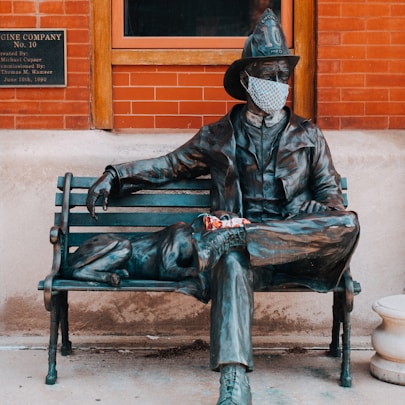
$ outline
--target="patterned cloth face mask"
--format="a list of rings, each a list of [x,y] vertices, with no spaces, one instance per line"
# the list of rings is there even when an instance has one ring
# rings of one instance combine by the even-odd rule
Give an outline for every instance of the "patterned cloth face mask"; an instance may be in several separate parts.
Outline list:
[[[288,84],[273,81],[259,78],[252,76],[245,72],[248,77],[248,89],[241,79],[242,84],[251,97],[255,105],[268,114],[273,114],[284,107],[288,96],[289,88]]]

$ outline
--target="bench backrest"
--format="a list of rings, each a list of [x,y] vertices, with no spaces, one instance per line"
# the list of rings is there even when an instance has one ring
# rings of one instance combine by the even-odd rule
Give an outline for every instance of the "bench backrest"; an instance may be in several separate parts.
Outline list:
[[[205,178],[191,179],[170,183],[163,186],[146,188],[141,191],[124,197],[116,198],[110,197],[108,211],[101,211],[101,201],[98,201],[97,222],[89,215],[86,206],[87,191],[97,179],[93,177],[76,177],[69,173],[64,176],[58,177],[55,203],[56,207],[61,207],[61,211],[55,213],[55,225],[61,226],[64,231],[65,237],[63,249],[65,258],[70,248],[78,246],[85,240],[100,233],[112,233],[135,236],[144,234],[181,221],[190,223],[194,220],[197,214],[210,211],[210,179]],[[347,180],[342,178],[342,189],[347,191]],[[345,203],[347,207],[347,196],[344,192]]]

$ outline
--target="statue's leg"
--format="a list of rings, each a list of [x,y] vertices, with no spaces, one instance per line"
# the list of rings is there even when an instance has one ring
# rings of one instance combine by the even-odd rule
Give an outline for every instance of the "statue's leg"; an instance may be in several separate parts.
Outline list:
[[[276,268],[277,276],[277,283],[283,282],[283,274],[287,275],[286,282],[289,276],[299,278],[301,282],[307,281],[312,287],[324,289],[334,287],[339,281],[344,270],[348,264],[356,246],[359,234],[359,224],[355,213],[343,211],[331,211],[322,213],[302,215],[291,219],[273,221],[257,224],[245,225],[246,232],[247,248],[250,255],[250,262],[253,267],[267,267],[271,265]]]
[[[251,337],[253,313],[253,277],[252,272],[249,268],[249,259],[245,250],[234,250],[225,254],[211,273],[211,296],[212,300],[211,315],[211,337],[210,341],[211,353],[211,368],[218,371],[223,364],[242,364],[249,370],[253,370],[253,362]]]
[[[359,226],[356,214],[348,211],[329,211],[321,213],[302,215],[285,220],[279,220],[245,225],[247,236],[247,246],[251,259],[251,263],[255,267],[295,262],[304,259],[327,257],[340,260],[349,254],[356,243],[359,232]]]

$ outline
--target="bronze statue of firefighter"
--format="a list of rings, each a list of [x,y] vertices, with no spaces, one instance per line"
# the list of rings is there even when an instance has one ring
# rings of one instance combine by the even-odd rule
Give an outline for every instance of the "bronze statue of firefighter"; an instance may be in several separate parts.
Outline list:
[[[193,224],[178,223],[144,238],[130,240],[109,235],[85,242],[70,258],[72,277],[83,280],[103,281],[118,286],[121,277],[173,280],[179,281],[179,291],[192,295],[204,302],[211,300],[210,361],[212,370],[221,371],[219,404],[251,404],[251,392],[246,372],[253,370],[252,343],[253,292],[265,288],[268,283],[290,281],[317,290],[320,284],[332,287],[337,284],[354,251],[359,233],[357,214],[344,209],[339,175],[335,170],[327,143],[320,129],[308,120],[296,115],[285,105],[288,94],[288,80],[300,57],[290,54],[280,24],[272,11],[268,8],[258,21],[256,28],[247,40],[241,57],[228,68],[224,77],[224,88],[232,97],[246,102],[237,105],[219,121],[204,127],[184,145],[161,157],[108,166],[89,191],[87,204],[90,214],[95,217],[95,203],[100,197],[106,210],[109,195],[123,195],[141,190],[145,184],[158,184],[210,174],[211,178],[211,212],[196,218]]]

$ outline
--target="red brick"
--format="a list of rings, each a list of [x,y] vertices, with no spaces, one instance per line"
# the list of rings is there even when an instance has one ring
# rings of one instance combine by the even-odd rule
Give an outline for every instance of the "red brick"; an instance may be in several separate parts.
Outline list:
[[[36,16],[17,15],[12,18],[8,16],[4,16],[0,15],[0,27],[4,29],[9,28],[35,28],[36,26],[36,20],[37,20]]]
[[[90,84],[90,72],[85,73],[85,74],[81,72],[80,73],[70,72],[68,70],[68,77],[67,81],[69,86],[74,87],[72,86],[84,87],[84,86],[88,87]]]
[[[202,100],[202,88],[175,87],[176,88],[156,88],[156,100]]]
[[[321,115],[349,116],[360,116],[364,115],[364,103],[360,102],[356,103],[356,102],[335,103],[327,102],[318,103],[318,114]]]
[[[405,4],[397,4],[393,3],[391,6],[391,16],[396,17],[394,16],[403,17],[405,14]]]
[[[49,15],[54,14],[63,15],[64,13],[65,2],[59,1],[41,1],[39,4],[39,13]]]
[[[377,117],[373,117],[341,117],[341,129],[388,129],[388,117],[384,116]]]
[[[127,72],[122,73],[114,72],[113,75],[113,86],[129,86],[130,78],[130,74]]]
[[[155,92],[153,88],[149,88],[145,87],[141,88],[137,87],[115,87],[113,90],[113,100],[129,100],[133,101],[138,100],[154,100],[155,96]]]
[[[205,114],[218,115],[224,114],[227,112],[226,107],[226,102],[180,102],[180,114],[200,114],[207,115]]]
[[[341,9],[342,5],[337,2],[333,3],[329,2],[325,4],[318,2],[317,12],[319,17],[336,17],[341,15]]]
[[[189,73],[188,74],[184,73],[180,73],[178,77],[178,84],[181,86],[199,86],[203,87],[210,86],[214,86],[223,87],[223,74],[221,73],[215,74],[217,73],[205,73],[201,74]]]
[[[81,72],[87,75],[90,70],[91,66],[90,65],[90,61],[87,57],[87,59],[83,58],[69,58],[68,62],[68,66],[69,72]]]
[[[389,129],[405,129],[405,114],[404,116],[390,117],[389,120]]]
[[[41,114],[47,114],[52,115],[57,114],[61,115],[82,114],[89,114],[90,110],[89,107],[89,103],[86,101],[82,102],[75,100],[77,101],[69,101],[56,103],[54,102],[40,102],[40,108]]]
[[[13,116],[9,116],[3,115],[0,114],[0,128],[5,129],[14,129],[15,127],[15,118],[13,114]]]
[[[405,102],[405,87],[400,87],[402,88],[394,88],[390,89],[390,101],[401,101]]]
[[[388,64],[388,69],[390,73],[404,73],[405,71],[405,59],[401,59],[403,60],[397,60],[389,61]]]
[[[169,101],[165,102],[159,101],[154,102],[132,102],[132,112],[135,114],[150,114],[154,115],[163,114],[168,114],[173,115],[179,113],[179,103],[176,101]]]
[[[233,98],[227,94],[223,87],[219,88],[220,87],[211,88],[213,87],[207,87],[203,89],[203,98],[206,102],[211,100],[215,101],[222,100],[229,100]]]
[[[76,14],[80,15],[81,14],[88,15],[90,11],[90,1],[86,0],[81,1],[75,0],[73,1],[65,0],[65,5],[66,13],[69,14]]]
[[[381,17],[379,18],[371,18],[367,20],[366,29],[371,31],[375,30],[380,31],[402,31],[405,25],[405,18],[393,17]]]
[[[405,31],[401,31],[403,32],[391,32],[391,43],[394,45],[404,45],[405,43]],[[403,50],[403,47],[402,48]]]
[[[325,102],[340,101],[341,99],[341,89],[339,88],[321,88],[323,89],[318,89],[317,97],[317,101],[320,102],[327,101]]]
[[[405,115],[405,106],[403,102],[398,102],[378,103],[374,103],[368,102],[370,103],[366,103],[366,107],[365,111],[366,115],[378,115],[387,116],[388,111],[390,116],[399,115]]]
[[[10,1],[4,0],[0,2],[0,14],[8,14],[12,12],[12,1]]]
[[[342,43],[349,45],[357,44],[361,45],[372,44],[390,44],[391,40],[390,32],[385,32],[379,31],[375,32],[369,31],[358,32],[357,30],[352,32],[346,32],[342,33]]]
[[[82,101],[86,100],[90,100],[90,92],[89,88],[85,87],[80,88],[76,87],[67,87],[65,93],[65,99],[68,100],[78,100]]]
[[[129,101],[122,102],[114,101],[113,104],[113,113],[115,114],[122,115],[126,115],[131,113],[131,102]]]
[[[356,30],[360,31],[364,30],[365,26],[365,18],[346,18],[334,17],[336,18],[323,17],[318,20],[318,31],[351,31]]]
[[[203,120],[202,124],[203,126],[211,124],[219,120],[223,117],[223,114],[219,115],[204,115],[202,118]],[[226,109],[229,111],[230,109],[231,108]]]
[[[206,67],[204,66],[183,65],[160,65],[156,67],[156,68],[158,72],[174,72],[178,73],[185,72],[204,72]]]
[[[177,86],[177,73],[130,73],[130,85],[135,86]]]
[[[319,60],[318,63],[318,73],[337,73],[341,72],[341,61],[339,60]]]
[[[156,116],[156,128],[176,128],[199,129],[202,125],[202,116]]]
[[[155,117],[153,116],[125,116],[116,115],[114,118],[114,128],[155,128]]]
[[[391,5],[390,2],[380,2],[377,7],[375,4],[367,4],[363,1],[364,2],[353,2],[342,6],[342,17],[372,17],[379,16],[383,17],[386,16],[390,16],[390,9]]]
[[[355,72],[364,73],[370,72],[379,73],[389,72],[389,64],[388,60],[369,60],[343,60],[341,63],[341,72],[344,73],[357,73]]]
[[[70,43],[88,43],[90,42],[89,31],[88,29],[68,29],[67,32],[67,42]]]
[[[64,116],[53,116],[37,115],[33,116],[27,115],[22,116],[16,116],[16,129],[64,129]]]
[[[394,88],[395,87],[403,87],[405,80],[405,74],[392,74],[388,75],[378,74],[373,74],[371,73],[366,75],[366,86],[369,87],[382,87],[382,86]]]
[[[320,47],[324,45],[340,45],[341,43],[341,33],[335,32],[331,32],[323,31],[318,33],[318,43]]]
[[[10,100],[15,99],[15,89],[13,88],[3,88],[1,89],[0,90],[0,100]]]
[[[384,46],[375,46],[369,45],[371,46],[367,46],[367,58],[378,59],[378,58],[383,59],[404,59],[404,47],[399,45],[392,45],[388,47]],[[405,24],[405,19],[404,22]]]
[[[321,59],[364,59],[366,56],[366,48],[363,46],[352,45],[354,46],[334,46],[322,47],[318,49],[318,58]]]
[[[326,74],[318,75],[318,80],[317,82],[318,88],[327,87],[363,87],[365,82],[365,75],[360,73],[356,74]]]
[[[113,66],[113,72],[127,72],[131,73],[142,72],[157,72],[158,68],[157,66],[143,65],[136,65],[130,66],[127,65],[123,66]]]
[[[13,114],[17,115],[30,114],[40,114],[39,102],[10,102],[4,101],[0,103],[0,110],[2,114]]]
[[[57,102],[64,99],[65,95],[65,88],[50,88],[22,88],[16,89],[16,99],[22,102],[26,100],[52,100]]]
[[[74,115],[72,116],[66,116],[65,119],[65,129],[79,130],[83,130],[91,128],[90,127],[90,119],[89,115],[79,116]]]
[[[388,101],[389,97],[389,89],[372,89],[366,88],[368,89],[342,89],[342,101]]]
[[[89,57],[90,49],[88,44],[68,44],[67,47],[67,54],[69,58],[82,58],[89,59]]]
[[[44,16],[40,18],[40,24],[42,28],[52,28],[65,27],[69,27],[69,29],[75,28],[79,28],[90,27],[89,22],[89,16],[59,16],[56,19],[55,16]]]
[[[13,13],[16,14],[31,14],[36,12],[36,2],[30,1],[13,1]]]

